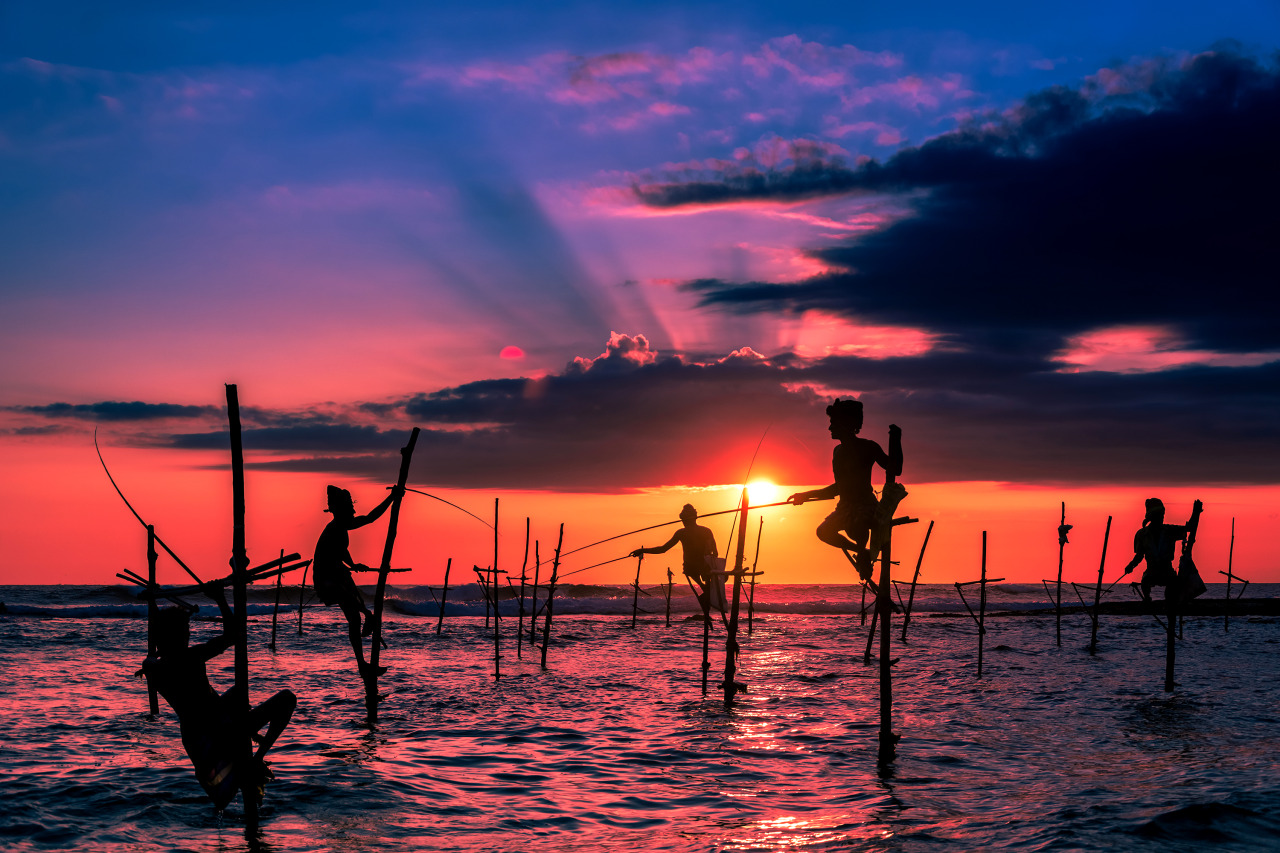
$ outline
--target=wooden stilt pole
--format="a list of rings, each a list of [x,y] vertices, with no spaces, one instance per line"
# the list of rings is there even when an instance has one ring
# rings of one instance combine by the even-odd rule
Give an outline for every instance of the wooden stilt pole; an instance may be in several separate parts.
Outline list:
[[[249,565],[246,549],[244,471],[243,452],[237,386],[229,383],[226,388],[232,459],[233,497],[233,537],[232,548],[234,643],[234,681],[240,706],[237,710],[247,716],[250,710],[248,683],[247,624],[247,601],[245,571]],[[253,761],[253,743],[246,731],[242,743],[235,745],[239,757],[237,771],[244,803],[246,822],[252,826],[258,823],[258,778],[260,774]]]
[[[531,646],[536,645],[536,623],[538,611],[537,605],[540,574],[540,541],[534,540],[535,556],[535,575],[531,598],[531,605],[529,629],[529,642]]]
[[[1235,517],[1232,518],[1227,572],[1226,601],[1224,604],[1224,633],[1229,632],[1229,614],[1228,610],[1231,599],[1232,567],[1233,562]]]
[[[499,679],[501,675],[500,668],[500,617],[498,603],[498,596],[500,589],[498,582],[499,567],[498,562],[499,498],[495,497],[494,506],[494,552],[492,570],[492,580],[490,584],[492,591],[492,602],[494,614],[494,662],[495,666],[494,675],[495,679]]]
[[[305,606],[306,577],[309,567],[309,563],[308,566],[304,566],[304,573],[300,585],[299,591],[298,614],[297,635],[303,636],[303,614]]]
[[[277,627],[282,585],[283,572],[275,576],[277,577],[275,601],[273,611],[271,640],[268,647],[274,652],[276,649]],[[283,568],[285,561],[285,553],[281,548],[280,563]]]
[[[893,518],[888,518],[881,521],[888,526],[884,533],[883,548],[880,555],[881,562],[879,587],[877,593],[876,609],[880,618],[880,660],[879,664],[880,708],[880,725],[878,749],[878,763],[883,765],[894,760],[896,756],[896,745],[900,736],[892,731],[892,691],[891,626],[892,602],[890,597],[891,581],[891,549]],[[882,501],[890,500],[890,487],[895,485],[895,475],[892,470],[886,472]],[[894,441],[891,433],[890,444],[891,448]]]
[[[668,581],[665,598],[665,621],[666,627],[670,627],[671,604],[671,600],[673,584],[673,574],[669,567],[667,569]]]
[[[641,565],[643,561],[643,553],[637,556],[637,564],[635,580],[633,584],[633,615],[631,625],[633,631],[637,623],[639,586]]]
[[[914,597],[923,559],[935,521],[931,520],[927,529],[912,579],[908,601],[905,611],[901,635],[901,641],[906,644],[907,636],[907,630],[912,613]]]
[[[702,670],[702,696],[706,696],[708,691],[709,671],[710,667],[709,656],[709,641],[711,625],[710,608],[710,586],[708,585],[704,595],[698,598],[703,616],[703,647]]]
[[[413,451],[420,432],[419,428],[414,427],[407,444],[401,451],[401,462],[397,482],[389,512],[388,529],[378,576],[374,607],[374,630],[369,655],[368,673],[362,673],[365,683],[367,718],[370,723],[376,722],[378,705],[378,674],[382,636],[382,623],[387,577],[392,568],[391,563],[399,516]]]
[[[519,600],[517,622],[517,652],[518,660],[522,660],[522,649],[524,633],[525,598],[525,589],[527,578],[527,559],[529,554],[530,534],[530,518],[526,517],[526,539],[520,579]]]
[[[983,530],[982,537],[981,570],[980,579],[980,600],[979,615],[977,677],[982,678],[984,655],[986,586],[987,582],[986,572],[987,558],[987,531]]]
[[[872,658],[872,650],[874,645],[879,618],[879,607],[873,609],[873,613],[871,625],[867,639],[866,647],[864,653],[864,665],[869,665]]]
[[[147,546],[148,570],[148,586],[153,589],[157,587],[157,564],[158,554],[155,548],[155,537],[154,526],[146,525],[148,535]],[[156,596],[149,596],[148,601],[148,655],[154,654],[155,650],[154,632],[159,607]],[[148,701],[149,713],[152,718],[156,717],[159,712],[157,691],[148,681]]]
[[[759,572],[758,568],[758,564],[764,519],[761,517],[758,528],[758,534],[755,555],[752,566],[752,573],[748,597],[748,616],[747,620],[748,634],[750,636],[753,630],[754,592],[756,581],[756,577]]]
[[[446,569],[440,601],[436,633],[439,637],[442,631],[443,620],[445,613],[445,606],[447,595],[452,558],[450,557],[447,561]]]
[[[546,613],[543,630],[543,640],[541,650],[541,667],[543,671],[547,669],[547,657],[553,613],[555,589],[558,578],[558,570],[563,539],[564,526],[561,522],[557,544],[555,549],[546,602],[544,606]]]
[[[1061,605],[1062,578],[1064,558],[1064,549],[1067,542],[1067,535],[1068,527],[1065,521],[1065,502],[1061,502],[1061,508],[1060,525],[1058,529],[1059,537],[1059,558],[1057,578],[1055,607],[1056,625],[1056,638],[1058,647],[1062,646],[1061,623],[1062,612]]]
[[[864,580],[861,585],[862,589],[862,599],[860,609],[860,625],[866,625],[866,613],[867,609],[866,605],[867,585]]]
[[[739,611],[744,565],[746,529],[748,517],[748,494],[745,486],[742,491],[733,576],[732,601],[727,633],[723,689],[726,708],[731,707],[737,692],[745,691],[747,686],[736,680],[736,663],[740,649],[737,639]]]
[[[1100,562],[1097,585],[1095,589],[1095,598],[1093,611],[1091,615],[1091,636],[1089,648],[1089,655],[1095,655],[1097,650],[1097,637],[1099,622],[1099,608],[1104,574],[1105,560],[1109,539],[1109,533],[1112,522],[1112,516],[1108,516],[1104,537],[1104,540]]]

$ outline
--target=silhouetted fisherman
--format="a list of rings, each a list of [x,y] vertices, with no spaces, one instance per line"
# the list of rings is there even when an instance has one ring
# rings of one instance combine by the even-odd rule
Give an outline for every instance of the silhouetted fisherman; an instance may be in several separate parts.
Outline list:
[[[1144,600],[1151,601],[1150,591],[1153,586],[1164,586],[1166,599],[1176,597],[1170,592],[1177,584],[1179,577],[1173,566],[1174,549],[1177,542],[1185,542],[1187,536],[1196,528],[1203,505],[1198,499],[1194,503],[1191,517],[1185,525],[1164,524],[1166,508],[1160,499],[1152,498],[1145,501],[1145,517],[1141,527],[1134,537],[1134,556],[1124,569],[1126,576],[1140,563],[1145,560],[1146,566],[1140,582],[1141,593]]]
[[[863,405],[860,401],[838,399],[825,409],[830,419],[829,430],[833,439],[840,442],[833,452],[832,465],[835,482],[825,488],[792,494],[787,501],[797,505],[813,500],[839,499],[836,509],[817,528],[817,537],[825,543],[854,554],[858,573],[865,580],[871,580],[874,554],[869,554],[866,547],[873,528],[877,523],[878,502],[871,484],[872,469],[876,464],[895,477],[901,475],[903,464],[900,427],[890,424],[890,447],[887,455],[877,442],[857,436],[863,425]]]
[[[225,809],[245,780],[237,780],[235,763],[249,737],[259,744],[248,772],[253,774],[258,792],[269,775],[262,760],[287,725],[297,705],[296,695],[284,689],[246,713],[247,700],[235,686],[219,696],[210,683],[206,671],[206,662],[232,647],[234,618],[221,586],[206,586],[205,591],[217,602],[223,619],[223,633],[206,642],[190,646],[189,612],[180,608],[163,608],[157,615],[154,638],[155,650],[139,671],[174,710],[179,720],[182,741],[199,781],[218,809]]]
[[[676,531],[667,542],[660,546],[635,549],[629,556],[636,557],[646,554],[659,554],[667,552],[678,542],[683,546],[683,573],[699,586],[695,594],[705,615],[713,609],[723,613],[726,605],[723,576],[712,573],[721,567],[713,532],[709,528],[696,524],[698,516],[696,509],[690,504],[686,504],[678,515],[684,526]]]
[[[328,512],[333,516],[320,535],[316,546],[312,565],[315,591],[325,606],[339,605],[348,623],[350,641],[362,676],[370,675],[370,668],[364,657],[362,637],[372,636],[375,626],[373,617],[351,575],[353,569],[368,569],[366,565],[354,563],[349,551],[349,531],[367,525],[378,519],[391,505],[397,490],[393,489],[386,499],[365,516],[356,516],[350,491],[329,485],[327,491]],[[378,676],[386,671],[386,667],[378,667]],[[364,619],[363,629],[361,623],[361,615]]]

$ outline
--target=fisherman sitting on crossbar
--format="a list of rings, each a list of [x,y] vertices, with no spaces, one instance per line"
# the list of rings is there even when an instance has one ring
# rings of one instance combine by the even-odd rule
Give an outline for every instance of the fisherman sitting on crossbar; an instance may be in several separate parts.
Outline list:
[[[696,524],[698,513],[691,504],[685,504],[679,515],[683,527],[676,530],[668,541],[660,546],[634,549],[629,556],[638,557],[644,554],[660,554],[670,550],[678,541],[683,547],[683,572],[690,580],[691,586],[695,581],[698,586],[695,593],[704,613],[709,614],[713,609],[723,614],[726,608],[725,584],[724,575],[715,573],[723,568],[723,561],[719,559],[714,535],[709,528]]]

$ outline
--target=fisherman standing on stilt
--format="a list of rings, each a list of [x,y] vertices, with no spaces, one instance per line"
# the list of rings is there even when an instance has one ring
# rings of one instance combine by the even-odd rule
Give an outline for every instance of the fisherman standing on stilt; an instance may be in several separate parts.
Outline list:
[[[334,516],[322,532],[317,543],[312,564],[315,592],[326,606],[339,605],[348,623],[350,641],[362,676],[371,674],[364,656],[362,638],[373,635],[375,626],[373,617],[351,575],[353,569],[368,569],[366,565],[354,563],[349,551],[349,531],[367,525],[378,519],[391,505],[398,492],[394,487],[388,497],[365,516],[356,516],[350,491],[329,485],[327,491],[328,512]],[[379,667],[378,675],[385,673],[385,667]],[[363,614],[364,620],[363,629],[360,621]]]
[[[836,509],[817,528],[817,536],[823,542],[853,555],[858,574],[866,581],[871,581],[874,560],[881,546],[871,532],[878,527],[877,512],[881,508],[871,484],[872,467],[877,465],[895,477],[901,475],[903,464],[900,427],[893,425],[889,427],[889,454],[885,453],[877,442],[857,436],[863,425],[863,404],[859,401],[837,399],[825,409],[830,419],[829,431],[833,439],[840,442],[833,451],[832,464],[835,482],[824,488],[793,494],[787,500],[797,505],[814,500],[839,499]],[[901,495],[886,495],[885,507],[890,515],[905,494],[903,489]]]
[[[1164,523],[1166,508],[1160,499],[1150,498],[1145,501],[1145,517],[1141,527],[1134,537],[1134,556],[1124,569],[1124,574],[1129,574],[1141,562],[1145,560],[1146,567],[1142,576],[1140,586],[1142,597],[1146,602],[1151,602],[1151,587],[1164,585],[1166,598],[1177,597],[1169,591],[1179,582],[1179,575],[1173,567],[1174,549],[1176,543],[1186,540],[1189,533],[1196,529],[1204,505],[1198,499],[1194,503],[1191,517],[1185,525],[1170,525]]]
[[[704,613],[708,613],[713,609],[723,614],[726,606],[725,586],[724,576],[712,573],[723,568],[713,534],[709,528],[696,524],[698,516],[696,509],[690,504],[685,504],[679,515],[683,527],[677,530],[666,543],[660,546],[634,549],[629,556],[638,557],[644,554],[659,554],[667,552],[678,542],[683,546],[683,572],[697,587],[695,593]]]

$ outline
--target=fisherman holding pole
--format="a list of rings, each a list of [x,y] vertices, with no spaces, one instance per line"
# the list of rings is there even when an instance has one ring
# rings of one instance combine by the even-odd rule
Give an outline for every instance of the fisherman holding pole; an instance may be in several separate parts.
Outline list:
[[[721,567],[714,535],[710,529],[697,524],[698,513],[691,504],[685,504],[678,516],[684,526],[674,532],[669,540],[661,546],[634,549],[628,556],[639,557],[645,554],[659,554],[667,552],[678,542],[683,546],[683,570],[692,585],[695,581],[698,586],[694,591],[705,616],[713,608],[724,614],[726,602],[724,587],[724,576],[714,574]]]
[[[247,699],[234,688],[219,695],[209,683],[205,663],[233,646],[235,619],[220,581],[201,586],[217,604],[222,614],[223,633],[201,644],[190,645],[189,611],[176,607],[160,609],[156,620],[155,651],[143,663],[141,672],[178,715],[183,746],[191,760],[199,781],[218,809],[226,808],[240,786],[259,788],[267,775],[261,760],[287,725],[296,707],[296,696],[286,689],[245,713]],[[250,771],[257,779],[237,781],[235,772],[239,749],[249,734],[258,744]]]
[[[329,484],[327,491],[328,512],[333,516],[322,532],[317,542],[313,563],[313,583],[317,595],[326,606],[339,605],[348,623],[350,641],[362,676],[371,674],[370,665],[365,661],[361,637],[372,636],[375,626],[374,619],[351,575],[351,570],[370,570],[366,565],[354,563],[349,551],[349,531],[368,525],[380,517],[403,492],[394,486],[386,499],[365,516],[356,516],[350,492]],[[363,629],[360,622],[363,614],[364,620]],[[386,669],[379,667],[379,675]]]
[[[813,500],[839,499],[836,509],[817,528],[817,536],[823,542],[853,555],[857,571],[863,580],[871,581],[877,547],[868,550],[868,542],[877,523],[878,502],[871,484],[872,467],[879,465],[890,479],[901,475],[903,464],[900,427],[893,425],[889,427],[889,453],[885,453],[877,442],[858,437],[863,425],[863,404],[859,401],[837,399],[825,409],[830,419],[829,430],[832,438],[839,443],[833,452],[832,463],[834,482],[827,487],[793,494],[787,500],[796,506]]]
[[[1140,562],[1147,561],[1140,585],[1142,597],[1147,602],[1151,601],[1151,587],[1156,586],[1166,586],[1165,598],[1175,598],[1169,588],[1176,586],[1179,576],[1173,567],[1174,547],[1177,542],[1186,540],[1188,534],[1194,535],[1203,506],[1199,499],[1194,502],[1191,517],[1185,525],[1170,525],[1164,523],[1165,507],[1161,500],[1152,497],[1145,502],[1145,517],[1141,528],[1134,536],[1134,556],[1124,569],[1124,575],[1130,574]]]

